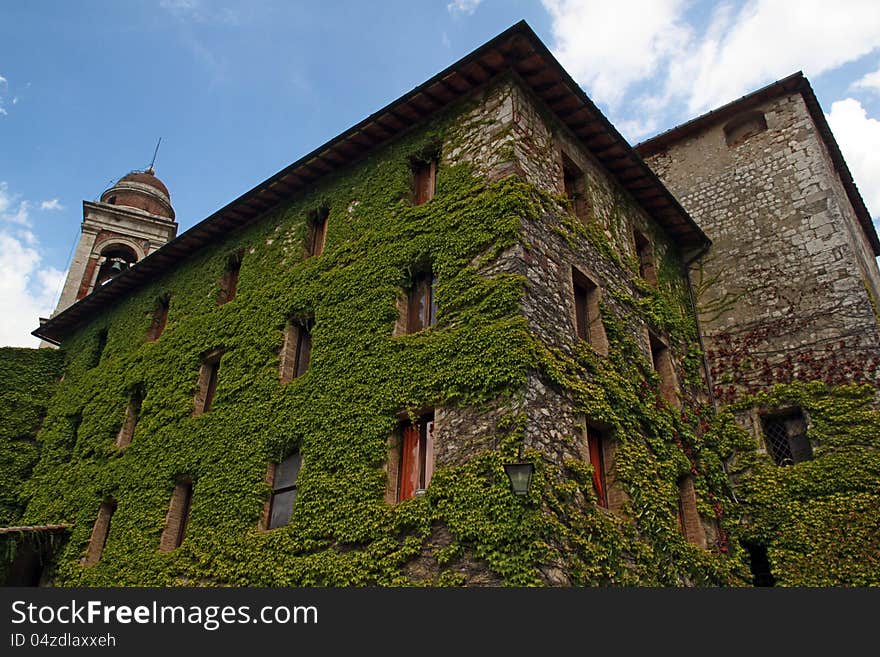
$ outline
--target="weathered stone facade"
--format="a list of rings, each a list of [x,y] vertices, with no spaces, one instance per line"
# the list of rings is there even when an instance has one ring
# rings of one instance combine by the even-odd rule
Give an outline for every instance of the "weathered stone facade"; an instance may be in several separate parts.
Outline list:
[[[41,454],[22,496],[21,524],[67,528],[47,580],[78,585],[675,585],[739,585],[749,583],[747,556],[739,544],[740,484],[754,463],[738,463],[731,481],[727,468],[745,451],[741,430],[761,431],[753,409],[713,415],[688,269],[702,271],[696,294],[719,393],[755,383],[741,372],[754,363],[727,363],[723,334],[769,326],[749,348],[771,346],[783,359],[853,337],[860,357],[878,346],[865,303],[877,280],[857,217],[847,210],[795,95],[766,101],[767,129],[728,149],[721,126],[652,155],[651,162],[716,241],[711,250],[705,235],[524,25],[517,27],[258,187],[54,318],[36,332],[61,343],[66,367],[38,428]],[[529,488],[514,493],[504,469],[516,461],[533,466]],[[286,499],[289,522],[272,526],[272,507]],[[762,289],[742,288],[740,279],[761,275],[771,284]],[[772,277],[752,261],[771,258]],[[302,336],[308,334],[308,357],[301,368]],[[313,247],[318,216],[322,248]]]
[[[803,94],[782,89],[758,103],[740,100],[715,119],[694,120],[698,124],[671,139],[662,136],[638,146],[651,165],[714,242],[710,252],[695,265],[692,274],[698,297],[700,323],[713,369],[716,391],[723,399],[732,400],[738,392],[752,392],[771,383],[799,378],[826,380],[835,384],[855,380],[875,381],[880,373],[880,329],[877,311],[880,281],[870,236],[874,229],[860,224],[825,141]],[[729,145],[724,132],[743,115],[763,117],[767,127]]]

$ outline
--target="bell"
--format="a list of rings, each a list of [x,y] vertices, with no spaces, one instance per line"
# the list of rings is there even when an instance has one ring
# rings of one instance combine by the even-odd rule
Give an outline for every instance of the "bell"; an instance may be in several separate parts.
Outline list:
[[[112,264],[110,268],[114,275],[119,273],[125,270],[126,268],[123,262],[117,260]]]

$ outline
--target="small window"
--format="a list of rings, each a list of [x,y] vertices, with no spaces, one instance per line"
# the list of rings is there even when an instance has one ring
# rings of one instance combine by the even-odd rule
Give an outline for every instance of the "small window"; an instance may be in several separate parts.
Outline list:
[[[724,126],[724,131],[726,142],[729,147],[734,147],[741,144],[750,138],[768,129],[766,119],[763,113],[756,111],[739,116],[732,120]]]
[[[300,452],[294,452],[282,461],[272,465],[272,495],[269,508],[267,529],[272,529],[289,524],[298,492],[298,475],[302,465],[302,458]]]
[[[104,502],[100,505],[98,515],[95,521],[89,542],[86,555],[83,561],[83,566],[91,566],[97,564],[100,560],[108,538],[110,530],[112,517],[115,512],[117,505],[115,501],[110,500]]]
[[[198,389],[196,394],[194,415],[200,415],[206,412],[211,408],[215,394],[218,381],[218,377],[222,352],[213,352],[203,360],[199,373]]]
[[[634,239],[639,270],[639,276],[652,285],[656,286],[657,282],[656,271],[654,260],[653,248],[651,243],[640,231],[634,231]]]
[[[410,289],[407,302],[407,333],[415,333],[434,325],[436,321],[436,302],[435,298],[436,276],[427,271],[416,276]]]
[[[113,195],[109,197],[107,202],[110,204],[116,204],[117,198],[115,195]]]
[[[143,391],[137,390],[132,395],[126,407],[125,419],[116,437],[116,448],[123,449],[131,443],[141,410],[143,399]]]
[[[565,196],[568,200],[576,217],[583,220],[588,218],[588,207],[586,201],[586,182],[584,174],[570,158],[564,154],[562,155],[563,165],[563,187]]]
[[[417,160],[412,162],[413,192],[413,201],[414,205],[420,205],[432,199],[435,193],[437,172],[437,158],[432,158],[427,161]]]
[[[311,335],[313,320],[291,321],[286,325],[284,333],[284,343],[281,350],[280,369],[280,383],[288,383],[295,378],[300,376],[306,372],[309,366],[312,340]]]
[[[399,466],[397,488],[397,502],[422,494],[428,486],[432,477],[434,466],[434,433],[435,429],[433,412],[422,416],[415,423],[407,422],[400,427],[400,445]]]
[[[812,459],[812,449],[811,444],[807,436],[806,421],[800,407],[790,411],[761,417],[763,432],[767,449],[776,464],[780,466],[786,466]]]
[[[103,329],[98,332],[90,359],[90,369],[98,366],[105,350],[108,338],[108,329]]]
[[[160,541],[160,551],[166,552],[171,551],[182,545],[188,525],[192,499],[193,485],[190,480],[181,480],[176,483],[166,517],[165,526]]]
[[[170,302],[170,296],[166,294],[157,299],[152,314],[151,323],[147,335],[147,341],[152,342],[157,340],[164,330],[167,320]]]
[[[322,208],[310,214],[308,222],[306,241],[306,249],[308,257],[316,257],[321,255],[325,245],[328,215],[329,217],[329,209]]]
[[[217,296],[217,305],[222,305],[233,300],[236,294],[240,270],[243,257],[243,251],[238,251],[228,258],[224,272],[219,282],[220,289]]]
[[[596,284],[580,271],[572,267],[572,278],[575,313],[575,325],[578,338],[589,342],[597,352],[603,355],[608,355],[608,345],[607,338],[601,318],[599,307],[600,291]]]
[[[628,497],[617,477],[616,464],[618,442],[608,431],[588,421],[581,427],[584,443],[584,454],[589,461],[593,468],[593,486],[598,506],[613,512],[619,512],[627,501]]]
[[[678,394],[678,384],[669,347],[656,335],[649,333],[649,342],[653,367],[660,379],[660,395],[671,407],[680,408],[681,403]]]
[[[742,545],[748,551],[750,569],[753,579],[753,586],[758,587],[773,587],[775,584],[775,579],[771,571],[768,553],[766,546],[754,543],[746,543]]]
[[[593,481],[594,489],[597,499],[597,503],[604,508],[608,508],[605,454],[607,446],[607,439],[604,433],[594,427],[587,426],[586,432],[590,462],[593,468]]]
[[[706,537],[700,516],[698,512],[694,483],[694,475],[690,474],[678,479],[679,499],[679,521],[683,536],[690,543],[702,548],[706,548]]]

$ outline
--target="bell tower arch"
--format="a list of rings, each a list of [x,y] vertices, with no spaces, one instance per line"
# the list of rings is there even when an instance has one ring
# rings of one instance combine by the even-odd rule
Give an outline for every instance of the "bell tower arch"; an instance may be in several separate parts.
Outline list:
[[[155,175],[151,166],[143,171],[134,171],[122,177],[102,194],[98,202],[84,201],[81,233],[54,316],[130,267],[175,237],[178,226],[167,188]]]

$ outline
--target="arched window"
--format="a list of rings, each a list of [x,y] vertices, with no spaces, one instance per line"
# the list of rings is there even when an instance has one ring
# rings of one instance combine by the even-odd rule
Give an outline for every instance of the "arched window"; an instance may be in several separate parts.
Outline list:
[[[132,248],[119,244],[107,245],[101,252],[102,262],[96,279],[95,288],[104,284],[118,274],[126,270],[136,263],[138,259],[137,255]]]
[[[738,116],[724,126],[724,131],[727,144],[730,147],[737,146],[753,136],[767,130],[767,123],[763,112],[755,111]]]

